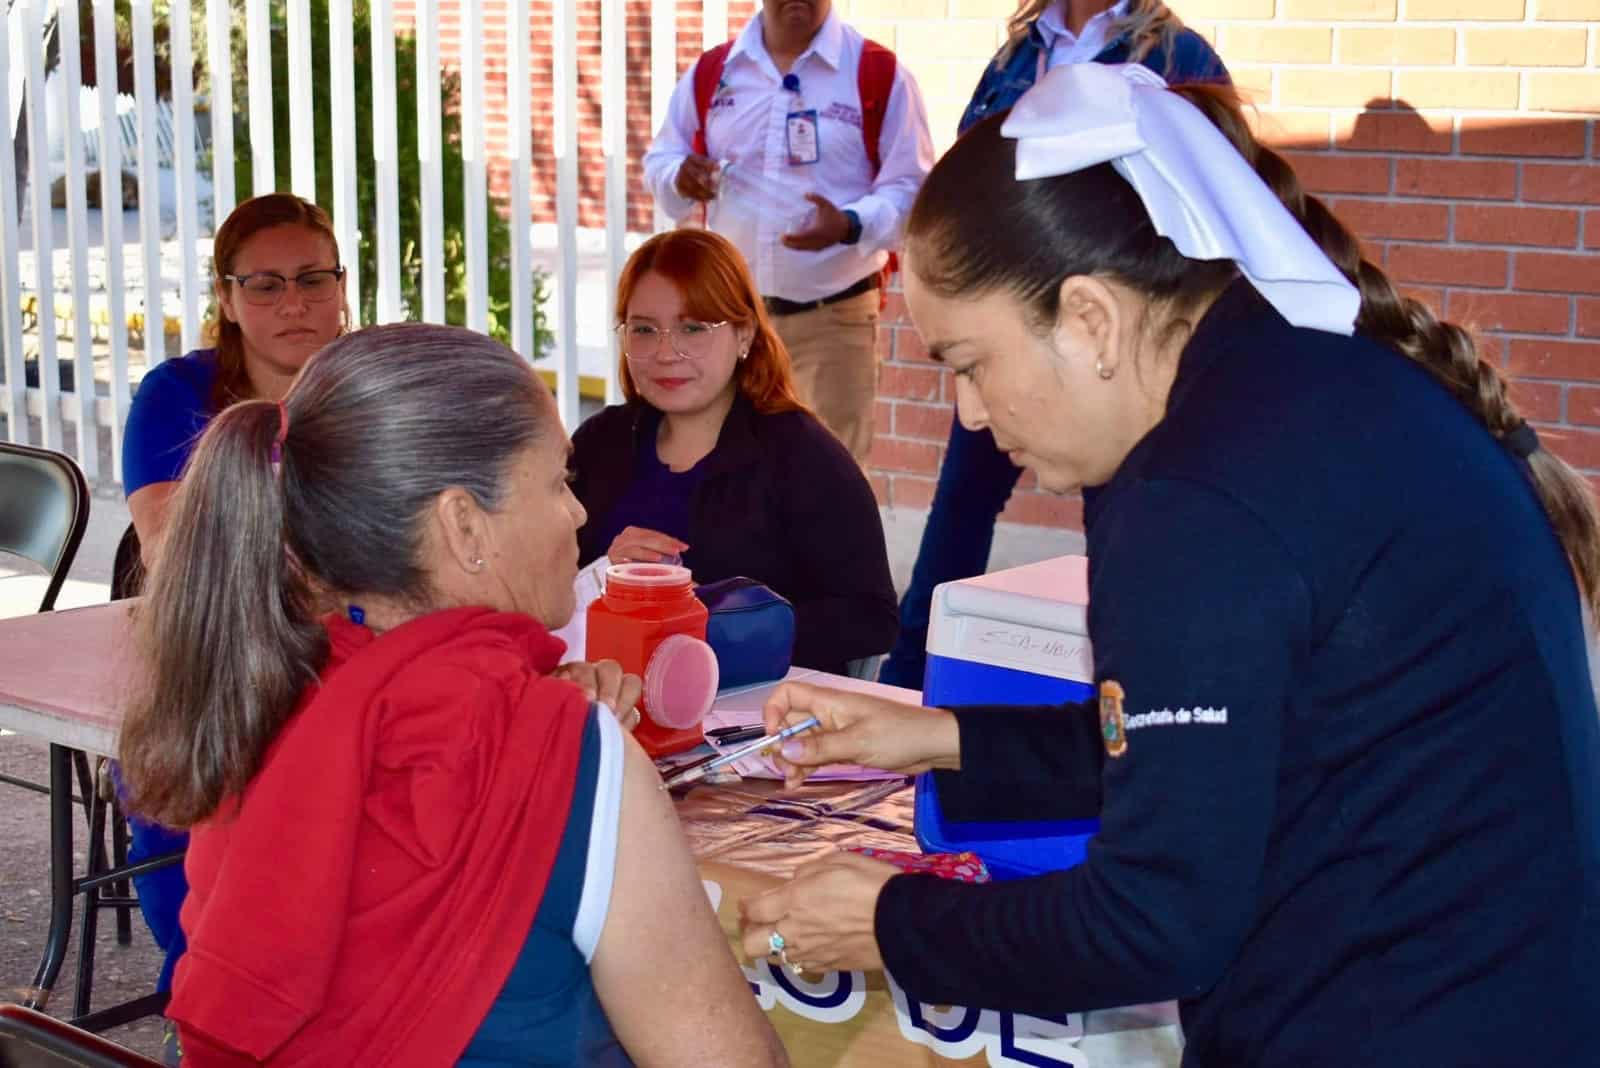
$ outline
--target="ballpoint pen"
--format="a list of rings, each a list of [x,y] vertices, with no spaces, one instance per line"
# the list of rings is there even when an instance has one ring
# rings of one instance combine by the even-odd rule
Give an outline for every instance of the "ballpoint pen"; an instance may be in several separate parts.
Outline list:
[[[764,727],[759,724],[746,726],[734,726],[714,728],[706,732],[707,739],[717,746],[730,745],[752,740],[762,737],[765,733]]]
[[[663,778],[661,789],[696,782],[712,771],[735,761],[749,754],[777,745],[790,738],[820,725],[820,721],[815,716],[763,737],[706,761],[678,769]]]
[[[715,728],[706,732],[706,739],[713,749],[711,753],[689,762],[673,766],[666,774],[676,776],[709,764],[728,751],[723,747],[735,745],[761,738],[765,733],[764,726],[757,724],[748,726]]]

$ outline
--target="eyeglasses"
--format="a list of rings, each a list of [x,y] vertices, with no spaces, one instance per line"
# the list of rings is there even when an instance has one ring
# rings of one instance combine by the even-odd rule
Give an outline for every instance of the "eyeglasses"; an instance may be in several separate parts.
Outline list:
[[[665,330],[651,323],[632,321],[620,324],[615,328],[625,357],[631,360],[660,359],[662,337],[667,335],[672,352],[685,359],[699,359],[711,354],[716,330],[730,324],[727,320],[709,323],[692,320],[684,320]]]
[[[233,283],[242,294],[245,302],[254,306],[266,307],[278,305],[291,283],[297,288],[305,301],[315,303],[327,302],[338,295],[340,282],[346,270],[341,266],[332,269],[322,269],[305,272],[291,279],[272,272],[260,272],[244,275],[223,274],[222,278]]]

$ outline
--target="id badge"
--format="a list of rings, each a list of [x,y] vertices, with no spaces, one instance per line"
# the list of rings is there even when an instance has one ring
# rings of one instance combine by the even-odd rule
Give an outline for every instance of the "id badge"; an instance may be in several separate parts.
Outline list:
[[[820,154],[818,112],[814,109],[787,113],[786,136],[789,165],[809,165],[819,162]]]

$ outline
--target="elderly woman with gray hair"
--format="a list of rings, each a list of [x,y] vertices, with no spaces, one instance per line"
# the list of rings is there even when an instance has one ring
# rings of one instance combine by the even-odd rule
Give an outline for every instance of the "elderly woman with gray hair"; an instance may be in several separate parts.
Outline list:
[[[211,421],[180,484],[136,626],[151,683],[129,709],[120,752],[136,810],[192,833],[182,924],[189,939],[170,1005],[189,1064],[785,1064],[785,1055],[743,980],[710,908],[654,768],[605,705],[628,709],[639,684],[612,667],[561,666],[562,644],[548,633],[571,617],[581,508],[566,486],[569,446],[550,397],[526,363],[496,342],[456,328],[400,324],[348,334],[311,360],[283,401],[242,401]]]

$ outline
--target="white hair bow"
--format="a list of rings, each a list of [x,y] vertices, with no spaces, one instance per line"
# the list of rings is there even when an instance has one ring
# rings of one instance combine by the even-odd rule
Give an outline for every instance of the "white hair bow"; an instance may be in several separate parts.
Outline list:
[[[1291,324],[1351,335],[1361,300],[1358,292],[1227,139],[1195,106],[1169,90],[1159,76],[1139,64],[1113,65],[1088,63],[1057,66],[1019,99],[1001,128],[1004,136],[1017,140],[1015,178],[1020,181],[1067,174],[1108,161],[1136,190],[1158,231],[1191,260],[1233,260],[1248,280]]]

